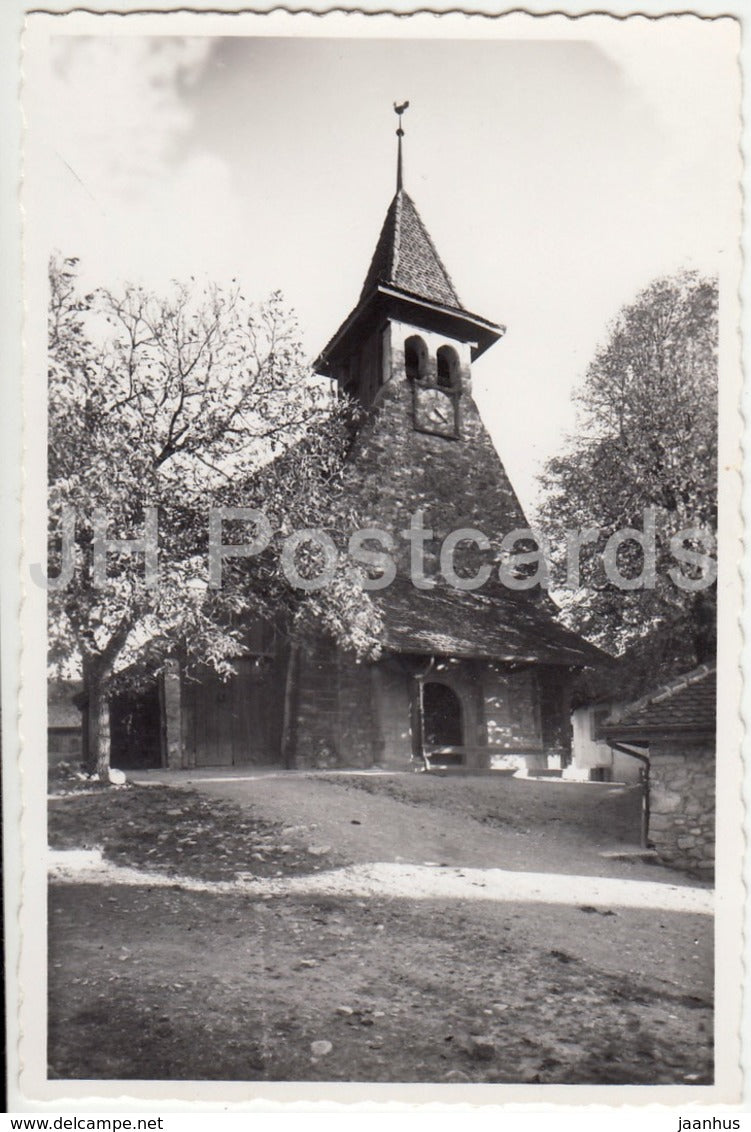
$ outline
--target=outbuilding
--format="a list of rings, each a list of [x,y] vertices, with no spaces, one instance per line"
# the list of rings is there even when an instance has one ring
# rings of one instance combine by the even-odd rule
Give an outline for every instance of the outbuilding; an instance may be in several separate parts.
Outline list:
[[[673,680],[628,706],[617,721],[611,719],[604,726],[605,738],[613,750],[648,760],[649,775],[648,838],[663,863],[703,876],[712,876],[714,871],[715,839],[716,704],[716,664],[705,664]]]

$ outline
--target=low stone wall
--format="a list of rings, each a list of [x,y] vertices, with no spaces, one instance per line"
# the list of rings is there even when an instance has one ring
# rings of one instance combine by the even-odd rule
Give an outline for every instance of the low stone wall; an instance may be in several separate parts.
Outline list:
[[[82,757],[81,728],[60,728],[50,727],[48,731],[48,756],[50,764],[55,764],[59,762],[70,762],[75,763],[80,761]]]
[[[650,812],[649,837],[662,861],[673,867],[708,878],[714,875],[715,837],[715,752],[709,743],[693,743],[672,741],[650,744]]]

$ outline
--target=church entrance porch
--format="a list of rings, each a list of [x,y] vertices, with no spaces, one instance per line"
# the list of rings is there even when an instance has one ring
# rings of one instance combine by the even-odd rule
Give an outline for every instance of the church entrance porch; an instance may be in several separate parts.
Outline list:
[[[376,661],[359,661],[322,636],[306,641],[288,689],[289,728],[284,763],[290,767],[318,769],[341,767],[381,767],[406,770],[445,765],[479,772],[500,766],[546,766],[549,757],[567,760],[569,723],[567,690],[570,674],[566,667],[503,662],[479,658],[386,652]]]
[[[431,766],[464,766],[466,759],[467,738],[465,734],[464,713],[461,699],[456,690],[443,679],[418,679],[416,702],[416,734],[417,744],[416,756]]]

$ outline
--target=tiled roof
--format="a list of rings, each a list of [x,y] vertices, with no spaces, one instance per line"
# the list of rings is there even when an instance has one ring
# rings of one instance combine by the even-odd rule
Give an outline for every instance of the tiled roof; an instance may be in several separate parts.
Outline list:
[[[361,301],[379,284],[392,286],[420,298],[458,309],[463,309],[453,284],[419,215],[413,201],[404,190],[400,188],[394,197],[388,210],[360,297]]]
[[[397,577],[388,588],[370,595],[384,619],[384,648],[397,652],[492,659],[509,662],[532,662],[584,666],[607,662],[610,658],[585,640],[558,623],[544,609],[530,601],[510,595],[491,597],[442,585],[426,590],[416,589],[408,579]]]
[[[641,698],[627,707],[617,720],[605,726],[614,733],[622,727],[631,733],[637,729],[645,732],[678,730],[714,731],[716,719],[716,667],[713,663],[704,665],[667,683],[651,694]]]

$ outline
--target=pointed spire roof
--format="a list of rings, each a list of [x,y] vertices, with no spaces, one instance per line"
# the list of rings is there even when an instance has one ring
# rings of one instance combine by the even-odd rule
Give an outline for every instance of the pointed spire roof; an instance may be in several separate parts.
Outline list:
[[[505,328],[467,310],[462,304],[452,281],[412,200],[403,188],[402,116],[409,105],[408,101],[393,106],[399,119],[397,155],[397,190],[387,212],[357,305],[330,340],[314,364],[317,372],[332,377],[339,362],[346,364],[354,344],[365,335],[372,334],[377,321],[386,315],[443,332],[471,344],[471,356],[473,361],[503,335]]]
[[[424,300],[459,310],[463,309],[454,285],[412,200],[401,186],[390,204],[360,296],[361,303],[380,285],[391,287]]]

